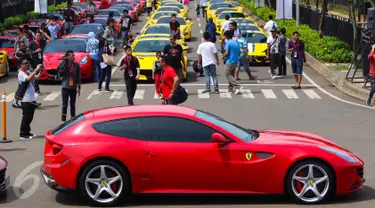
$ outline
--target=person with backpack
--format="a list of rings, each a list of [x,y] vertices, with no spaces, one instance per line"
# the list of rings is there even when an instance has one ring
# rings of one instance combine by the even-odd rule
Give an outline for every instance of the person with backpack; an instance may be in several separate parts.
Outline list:
[[[126,46],[125,51],[126,55],[124,59],[122,60],[120,66],[121,64],[120,71],[124,70],[124,77],[126,88],[128,103],[128,105],[134,105],[133,101],[137,87],[137,81],[139,80],[140,70],[140,66],[139,61],[136,57],[132,55],[132,48],[128,46]]]
[[[31,130],[30,125],[34,117],[35,109],[40,106],[36,102],[35,90],[33,84],[30,82],[33,80],[39,80],[42,74],[41,72],[42,66],[40,63],[32,73],[28,72],[30,62],[29,59],[24,57],[21,61],[20,69],[18,75],[19,87],[15,95],[17,97],[22,100],[21,109],[22,107],[22,117],[20,129],[20,140],[29,140],[36,136],[29,131]]]
[[[187,100],[188,95],[186,91],[179,83],[179,78],[175,71],[172,67],[167,64],[170,57],[166,56],[164,56],[159,59],[159,63],[162,70],[161,78],[161,82],[162,104],[173,105],[177,105],[182,103]]]

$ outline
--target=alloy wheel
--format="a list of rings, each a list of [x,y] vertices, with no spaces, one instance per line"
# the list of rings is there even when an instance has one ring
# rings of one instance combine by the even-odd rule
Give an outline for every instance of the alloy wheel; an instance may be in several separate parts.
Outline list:
[[[98,203],[106,204],[110,203],[114,201],[121,195],[123,188],[124,184],[123,179],[119,171],[113,167],[108,165],[98,165],[91,169],[86,176],[85,181],[85,189],[89,197],[93,200]]]
[[[330,179],[327,173],[323,168],[316,164],[305,164],[296,170],[292,176],[291,185],[293,192],[297,198],[304,202],[311,203],[318,202],[325,198],[329,190],[330,186]]]

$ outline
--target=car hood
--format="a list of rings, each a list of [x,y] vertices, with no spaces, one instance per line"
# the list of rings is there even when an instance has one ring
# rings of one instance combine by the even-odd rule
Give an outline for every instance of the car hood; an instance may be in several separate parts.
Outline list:
[[[8,57],[12,55],[14,52],[14,48],[0,48],[0,51],[5,51],[6,52]]]
[[[260,135],[254,142],[259,144],[280,145],[297,145],[297,146],[301,145],[306,146],[306,145],[315,146],[325,146],[329,147],[334,148],[348,152],[350,152],[331,141],[317,135],[312,134],[304,132],[286,131],[274,131],[268,130],[266,131],[259,131]]]
[[[61,62],[65,54],[65,52],[60,52],[62,53],[57,53],[45,54],[43,55],[44,67],[46,70],[51,69],[56,69],[59,65]],[[75,56],[75,62],[80,63],[81,60],[86,56],[88,56],[88,53],[82,52],[74,52]]]
[[[144,53],[140,52],[138,53],[133,52],[133,55],[137,57],[139,61],[140,65],[140,69],[145,70],[152,70],[154,61],[156,61],[156,59],[155,52],[148,53]]]
[[[265,43],[254,43],[252,44],[248,44],[248,52],[249,50],[248,55],[251,56],[266,56],[267,44]],[[252,48],[252,49],[250,48],[251,46]]]

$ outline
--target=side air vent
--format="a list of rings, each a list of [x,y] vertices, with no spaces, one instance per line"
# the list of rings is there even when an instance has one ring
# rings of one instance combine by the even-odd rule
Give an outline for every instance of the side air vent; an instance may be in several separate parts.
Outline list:
[[[266,159],[271,157],[275,154],[262,152],[258,152],[256,153],[255,153],[258,158],[262,159]]]

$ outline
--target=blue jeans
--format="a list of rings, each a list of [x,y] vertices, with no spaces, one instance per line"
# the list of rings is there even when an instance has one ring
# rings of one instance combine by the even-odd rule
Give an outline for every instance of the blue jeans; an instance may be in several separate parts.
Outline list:
[[[371,88],[369,96],[369,100],[372,100],[373,96],[375,92],[375,76],[370,76],[369,78],[370,80]]]
[[[209,90],[210,88],[210,83],[211,85],[210,80],[211,82],[210,77],[211,76],[212,78],[214,83],[214,87],[216,91],[218,88],[218,82],[216,72],[216,65],[214,64],[210,64],[210,65],[203,67],[205,77],[206,81],[206,89]]]
[[[109,88],[111,78],[112,68],[111,66],[107,66],[106,68],[102,69],[101,68],[101,72],[100,76],[101,74],[98,84],[98,89],[101,89],[102,87],[102,82],[103,84],[104,79],[106,79],[105,88],[107,91]]]
[[[303,72],[303,60],[292,58],[291,60],[292,70],[294,75],[302,76],[303,75],[302,70]]]

